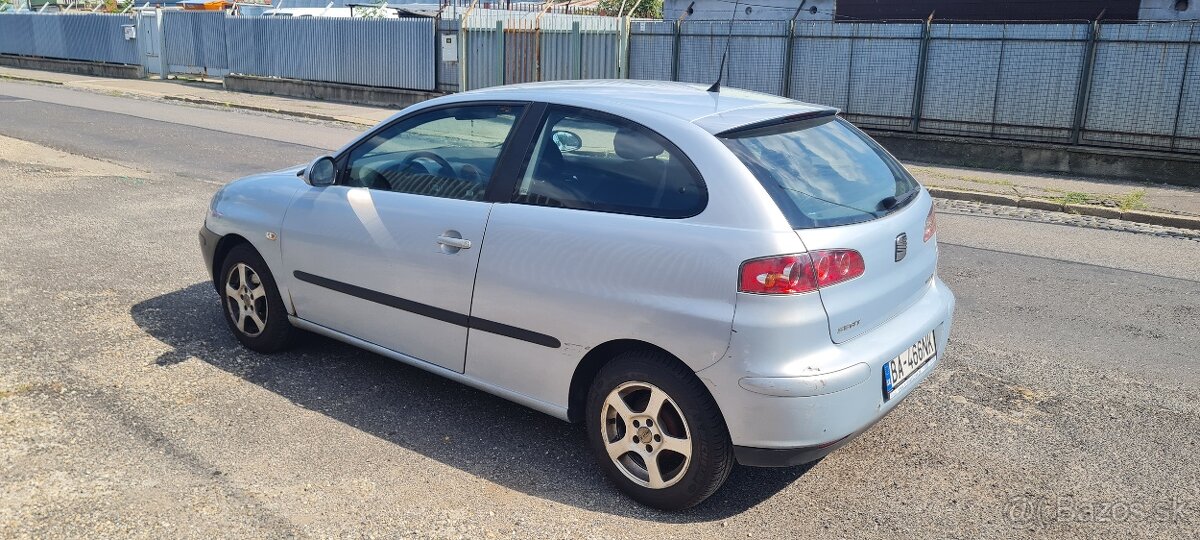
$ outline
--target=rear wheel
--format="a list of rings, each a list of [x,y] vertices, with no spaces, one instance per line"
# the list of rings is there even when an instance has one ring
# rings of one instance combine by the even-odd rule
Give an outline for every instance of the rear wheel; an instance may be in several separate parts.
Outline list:
[[[586,414],[589,443],[606,474],[623,492],[645,505],[666,510],[678,510],[694,506],[710,496],[726,481],[733,464],[732,448],[724,421],[711,397],[694,374],[663,353],[650,351],[632,351],[621,355],[602,368],[590,389]]]
[[[241,244],[231,249],[222,263],[220,291],[225,319],[231,330],[243,345],[258,352],[271,353],[285,349],[291,344],[295,331],[288,320],[286,310],[274,280],[266,263],[250,244]]]

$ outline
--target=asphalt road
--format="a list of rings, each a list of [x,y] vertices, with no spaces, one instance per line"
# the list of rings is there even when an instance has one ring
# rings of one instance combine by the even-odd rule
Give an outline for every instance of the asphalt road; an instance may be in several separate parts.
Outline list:
[[[0,422],[0,537],[166,537],[847,538],[1193,538],[1200,534],[1200,408],[1194,400],[1200,379],[1200,242],[982,216],[940,215],[941,275],[959,296],[954,333],[940,369],[900,408],[851,444],[812,466],[789,469],[737,469],[724,489],[699,508],[671,515],[630,503],[605,482],[586,453],[582,429],[374,355],[314,336],[296,351],[269,357],[248,352],[229,335],[201,263],[195,236],[209,198],[218,185],[236,176],[302,162],[357,132],[338,125],[100,95],[44,86],[0,82]]]

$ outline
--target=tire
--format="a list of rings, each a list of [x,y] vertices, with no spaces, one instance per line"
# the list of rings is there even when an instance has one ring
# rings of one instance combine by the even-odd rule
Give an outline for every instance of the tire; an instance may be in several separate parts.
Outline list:
[[[664,510],[682,510],[699,504],[718,490],[726,480],[734,464],[732,446],[726,425],[715,402],[694,373],[665,353],[649,350],[624,352],[603,367],[594,380],[589,392],[586,411],[589,444],[606,475],[625,494],[644,505]],[[656,413],[651,410],[656,402],[661,404]]]
[[[227,324],[239,341],[247,348],[262,353],[271,353],[283,350],[292,344],[296,331],[287,319],[287,311],[269,268],[257,251],[249,244],[243,243],[232,248],[221,263],[220,281],[217,288],[221,297],[222,311]]]

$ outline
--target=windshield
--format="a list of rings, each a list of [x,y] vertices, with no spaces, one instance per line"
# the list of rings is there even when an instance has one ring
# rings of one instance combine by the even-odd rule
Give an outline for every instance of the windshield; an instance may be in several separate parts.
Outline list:
[[[876,143],[844,119],[833,115],[722,135],[722,140],[766,188],[795,229],[828,227],[872,220],[899,209],[912,200],[919,191],[919,185],[903,167]]]

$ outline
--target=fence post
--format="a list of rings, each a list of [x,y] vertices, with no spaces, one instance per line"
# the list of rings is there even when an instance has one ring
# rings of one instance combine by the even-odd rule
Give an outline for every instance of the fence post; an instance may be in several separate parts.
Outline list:
[[[468,34],[466,24],[466,17],[461,17],[457,19],[459,24],[458,33],[458,57],[459,61],[457,66],[459,75],[457,91],[461,92],[469,90],[467,74],[468,74],[467,63],[469,59],[467,56],[468,51],[467,44]]]
[[[671,81],[679,81],[679,60],[681,40],[681,29],[682,21],[677,19],[673,24],[673,33],[671,75]]]
[[[795,20],[794,18],[789,21],[785,43],[786,50],[784,56],[783,75],[783,79],[781,87],[783,97],[790,97],[791,87],[791,80],[795,31]]]
[[[440,12],[433,20],[432,24],[433,28],[433,40],[434,48],[433,53],[434,57],[433,78],[433,90],[436,92],[441,90],[441,85],[440,74],[442,70],[441,63],[442,65],[441,44],[441,16]]]
[[[495,63],[496,61],[496,74],[500,85],[504,85],[506,77],[505,54],[505,38],[503,21],[497,20],[495,30],[497,42]]]
[[[619,20],[618,45],[618,71],[617,78],[624,79],[629,78],[628,70],[630,59],[630,30],[631,18],[622,16]]]
[[[1100,26],[1100,22],[1097,18],[1089,27],[1089,34],[1081,69],[1080,81],[1077,88],[1075,112],[1072,125],[1071,144],[1080,144],[1082,128],[1086,118],[1086,109],[1090,94],[1092,73],[1094,68]]]
[[[1000,94],[1001,80],[1003,73],[1007,36],[1007,23],[1000,23],[1002,34],[1000,42],[1000,48],[995,80],[993,91],[993,104],[990,127],[990,136],[994,137],[996,130],[996,119]]]
[[[1175,151],[1178,134],[1180,115],[1182,111],[1182,106],[1185,90],[1187,87],[1187,79],[1195,34],[1196,23],[1194,21],[1189,28],[1189,34],[1181,79],[1179,95],[1176,106],[1173,129],[1169,149]]]
[[[911,133],[917,133],[919,129],[920,118],[922,113],[924,88],[925,84],[927,65],[927,59],[929,44],[931,40],[931,19],[927,19],[923,24],[918,58],[917,71],[915,76],[912,108],[911,129]]]
[[[155,25],[158,36],[159,44],[160,66],[160,79],[164,81],[168,80],[170,70],[169,63],[167,59],[167,48],[168,46],[166,32],[166,26],[164,22],[163,11],[161,8],[155,8]],[[138,16],[141,16],[139,12]]]
[[[572,24],[571,34],[572,38],[571,41],[573,50],[572,61],[572,77],[577,80],[582,79],[582,74],[583,52],[582,42],[581,25],[579,21],[574,21]]]

